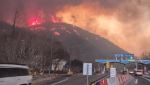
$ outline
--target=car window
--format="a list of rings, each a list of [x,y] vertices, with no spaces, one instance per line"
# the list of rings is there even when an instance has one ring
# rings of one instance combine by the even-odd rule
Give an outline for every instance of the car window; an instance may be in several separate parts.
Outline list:
[[[0,78],[6,77],[10,77],[21,76],[25,76],[29,75],[28,69],[16,68],[0,68]]]

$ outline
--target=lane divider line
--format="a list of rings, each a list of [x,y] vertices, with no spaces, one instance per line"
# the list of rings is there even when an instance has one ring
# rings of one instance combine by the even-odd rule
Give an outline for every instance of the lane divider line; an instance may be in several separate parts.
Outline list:
[[[150,82],[150,79],[148,79],[144,77],[141,77],[144,79]]]
[[[68,80],[69,78],[68,77],[66,78],[65,79],[58,82],[56,82],[50,85],[55,85],[59,84]]]

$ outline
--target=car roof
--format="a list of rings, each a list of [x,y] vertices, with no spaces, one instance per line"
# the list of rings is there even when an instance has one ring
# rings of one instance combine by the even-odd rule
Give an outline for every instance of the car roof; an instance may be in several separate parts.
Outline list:
[[[25,65],[20,65],[22,64],[18,65],[20,64],[0,64],[0,68],[20,68],[29,69],[29,67]]]

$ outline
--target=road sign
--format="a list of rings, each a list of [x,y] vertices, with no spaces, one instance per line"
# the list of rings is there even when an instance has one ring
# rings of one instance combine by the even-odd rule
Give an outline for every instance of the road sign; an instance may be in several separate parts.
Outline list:
[[[83,63],[83,75],[92,75],[92,63]]]
[[[87,85],[89,85],[89,80],[88,76],[91,75],[92,75],[92,63],[83,63],[83,75],[86,75],[87,77]]]
[[[114,54],[114,57],[123,57],[125,55],[123,54]]]
[[[110,77],[116,77],[116,68],[110,68]]]
[[[134,54],[114,54],[114,57],[124,57],[133,58],[134,56]]]

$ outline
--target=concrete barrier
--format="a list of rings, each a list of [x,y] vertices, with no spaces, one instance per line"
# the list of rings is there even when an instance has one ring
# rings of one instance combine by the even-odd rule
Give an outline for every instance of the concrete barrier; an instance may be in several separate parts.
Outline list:
[[[107,79],[108,83],[108,85],[119,85],[119,82],[117,77],[112,77],[114,78],[109,78]]]
[[[100,81],[100,85],[108,85],[108,83],[107,79],[104,79]]]
[[[93,82],[89,85],[125,85],[125,83],[132,79],[131,75],[127,74],[125,75],[117,75],[117,77],[108,78],[102,79],[96,82]]]

